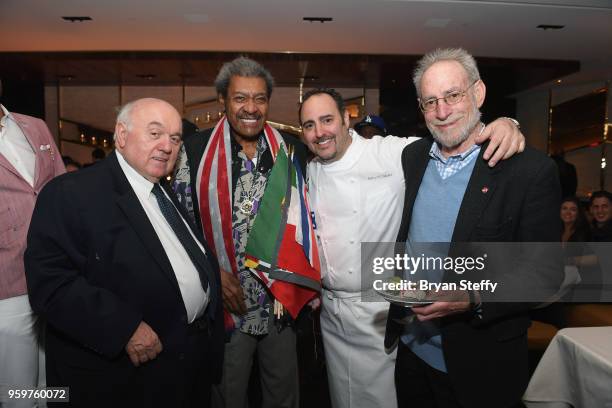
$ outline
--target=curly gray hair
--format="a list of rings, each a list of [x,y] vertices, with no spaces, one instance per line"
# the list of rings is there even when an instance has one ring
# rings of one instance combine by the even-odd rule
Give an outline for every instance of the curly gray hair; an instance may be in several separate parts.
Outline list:
[[[224,64],[221,68],[214,82],[217,94],[227,97],[227,93],[230,81],[232,76],[249,77],[256,77],[264,79],[266,83],[267,92],[267,96],[270,97],[274,86],[274,80],[270,72],[259,63],[251,59],[244,57],[239,57]]]

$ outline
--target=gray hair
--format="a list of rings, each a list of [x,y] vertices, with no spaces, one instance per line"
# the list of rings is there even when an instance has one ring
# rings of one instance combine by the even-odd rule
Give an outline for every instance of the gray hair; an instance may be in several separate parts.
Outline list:
[[[259,63],[251,59],[244,57],[239,57],[231,61],[223,64],[215,80],[214,84],[218,95],[222,95],[224,98],[227,97],[227,93],[230,81],[232,76],[249,77],[255,77],[265,79],[267,91],[267,96],[270,97],[274,86],[274,80],[270,72]]]
[[[427,53],[416,63],[416,67],[413,73],[413,82],[417,92],[417,96],[421,98],[420,83],[424,72],[434,64],[440,61],[456,61],[464,68],[467,73],[470,85],[480,79],[480,76],[476,61],[464,48],[447,48],[441,49],[439,48]]]
[[[131,113],[138,100],[133,101],[129,102],[122,106],[117,114],[116,123],[123,123],[126,127],[129,132],[132,127]],[[116,132],[113,136],[113,140],[116,140]]]

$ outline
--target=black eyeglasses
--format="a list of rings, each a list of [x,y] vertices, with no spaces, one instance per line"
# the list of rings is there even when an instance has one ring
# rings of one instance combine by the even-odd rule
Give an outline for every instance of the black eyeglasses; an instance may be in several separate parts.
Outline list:
[[[453,105],[458,103],[462,101],[465,96],[467,92],[473,85],[480,80],[475,80],[469,87],[462,91],[455,91],[451,92],[443,97],[439,98],[431,98],[423,101],[418,97],[419,105],[420,109],[424,112],[429,112],[433,111],[437,108],[439,100],[444,100],[447,105]]]

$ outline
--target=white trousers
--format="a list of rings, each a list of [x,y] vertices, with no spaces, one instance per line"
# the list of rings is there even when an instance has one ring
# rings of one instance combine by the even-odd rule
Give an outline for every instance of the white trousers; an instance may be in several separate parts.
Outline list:
[[[37,323],[37,318],[32,312],[27,295],[0,300],[0,406],[4,408],[40,407],[47,405],[42,402],[31,399],[7,399],[8,389],[31,389],[44,386],[44,354],[39,344],[39,329]]]
[[[351,293],[323,290],[322,298],[321,325],[332,406],[334,408],[397,408],[397,404],[394,380],[396,349],[388,355],[384,348],[384,336],[389,305],[385,302],[362,302],[360,293]]]

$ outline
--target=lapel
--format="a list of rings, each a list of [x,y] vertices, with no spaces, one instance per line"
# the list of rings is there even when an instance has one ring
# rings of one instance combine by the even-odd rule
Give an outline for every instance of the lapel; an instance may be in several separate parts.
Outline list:
[[[192,195],[191,196],[193,205],[194,215],[197,230],[200,234],[202,230],[199,203],[200,199],[197,195],[197,175],[201,160],[203,159],[203,154],[212,134],[213,128],[202,131],[199,131],[192,135],[189,139],[184,142],[184,146],[189,166],[190,182]]]
[[[487,163],[482,157],[489,143],[486,143],[482,145],[459,210],[451,242],[470,242],[470,237],[490,199],[494,195],[497,185],[497,181],[495,175],[501,171],[507,164],[505,160],[500,161],[495,167],[490,168]]]
[[[106,160],[109,162],[109,166],[115,182],[117,196],[116,199],[117,204],[123,212],[129,224],[131,224],[150,255],[160,267],[160,269],[179,293],[180,291],[176,277],[165,251],[154,229],[136,195],[123,172],[116,157],[116,153],[113,151]]]
[[[402,164],[404,175],[406,188],[403,214],[397,241],[402,242],[407,241],[414,203],[418,194],[419,188],[423,177],[429,162],[429,151],[434,139],[428,138],[421,141],[418,146],[407,146],[402,157]]]
[[[37,145],[38,141],[32,133],[34,131],[28,123],[20,118],[16,114],[12,113],[10,114],[19,127],[29,143],[34,153],[35,157],[35,166],[34,179],[33,184],[35,189],[37,182],[39,178],[40,167],[39,158],[39,152],[37,149]],[[23,180],[22,176],[10,163],[0,152],[0,166],[2,166]]]

